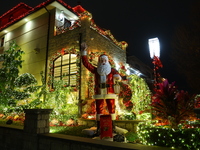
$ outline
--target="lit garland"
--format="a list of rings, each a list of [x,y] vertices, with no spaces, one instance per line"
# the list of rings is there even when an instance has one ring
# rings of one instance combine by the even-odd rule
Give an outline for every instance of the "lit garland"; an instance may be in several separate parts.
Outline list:
[[[130,85],[126,82],[129,80],[125,79],[121,82],[119,82],[121,89],[121,91],[119,95],[120,98],[123,98],[123,103],[126,108],[126,110],[131,111],[133,108],[133,104],[131,100],[132,95],[132,91]],[[121,62],[120,61],[119,66],[120,66],[118,70],[118,71],[122,77],[126,77],[127,78],[128,76],[126,72],[127,72],[127,65],[125,68],[125,65]]]
[[[35,7],[34,9],[35,10],[33,11],[38,10],[44,7],[45,6],[46,6],[51,3],[52,3],[52,0],[48,0],[44,2],[43,2]],[[72,11],[73,11],[71,6],[65,3],[64,1],[60,0],[55,0],[58,2],[62,5],[66,7],[68,9]]]
[[[78,15],[80,16],[78,17],[83,18],[87,18],[91,19],[92,18],[92,14],[87,11],[84,11]]]
[[[74,90],[78,90],[80,86],[79,84],[80,76],[80,68],[79,66],[80,62],[80,58],[79,51],[73,48],[65,49],[63,47],[63,49],[59,51],[52,56],[50,60],[49,67],[50,71],[49,72],[49,77],[48,84],[49,88],[51,86],[53,81],[52,82],[53,74],[53,61],[57,58],[63,55],[68,54],[76,54],[77,57],[76,62],[77,67],[76,80],[76,86]]]
[[[22,3],[20,3],[5,13],[1,16],[0,15],[0,20],[2,18],[13,11],[18,8],[22,5],[27,6],[25,7],[31,10],[33,8],[29,6],[21,2]],[[24,13],[24,12],[23,11],[23,13]]]
[[[124,82],[119,82],[120,88],[121,86],[121,91],[119,95],[119,97],[123,98],[123,103],[127,110],[131,111],[133,108],[133,103],[131,102],[132,92],[129,85],[122,83]]]
[[[73,29],[77,28],[81,26],[80,21],[81,20],[77,20],[71,27],[63,28],[65,27],[60,27],[56,26],[56,35],[58,35],[66,32],[70,30],[75,30]]]
[[[55,0],[57,1],[69,9],[73,10],[72,9],[72,7],[64,2],[63,0]],[[50,2],[52,1],[50,0],[49,0]]]
[[[112,40],[115,44],[124,50],[125,50],[128,45],[125,41],[118,42],[111,33],[110,30],[104,30],[97,26],[94,22],[95,21],[91,21],[91,23],[90,28],[98,32],[100,35],[105,36]]]
[[[94,82],[94,76],[89,70],[89,75],[88,84],[89,96],[88,94],[89,98],[93,98],[92,97],[94,94],[94,85],[95,87]]]
[[[73,8],[74,12],[76,12],[79,16],[79,18],[87,18],[91,20],[90,28],[98,32],[100,35],[105,36],[110,39],[118,46],[124,50],[125,50],[128,45],[127,42],[124,41],[118,42],[111,33],[110,30],[104,30],[97,26],[94,22],[94,20],[92,20],[92,14],[87,11],[84,9],[79,5],[80,6],[77,6]]]
[[[79,17],[80,18],[87,18],[87,17],[91,19],[92,18],[92,14],[85,10],[81,5],[78,5],[72,8],[72,9]]]
[[[28,11],[24,13],[24,12],[20,15],[18,17],[14,18],[13,19],[9,21],[5,24],[0,27],[0,31],[1,30],[12,24],[17,21],[18,21],[23,18],[30,14],[33,10],[34,9],[32,9],[28,10]],[[15,9],[20,6],[21,3],[19,4],[15,7],[6,13],[4,14],[6,14],[13,11]]]
[[[126,72],[127,70],[125,66],[121,61],[119,64],[120,67],[119,70],[118,70],[121,76],[127,76]]]

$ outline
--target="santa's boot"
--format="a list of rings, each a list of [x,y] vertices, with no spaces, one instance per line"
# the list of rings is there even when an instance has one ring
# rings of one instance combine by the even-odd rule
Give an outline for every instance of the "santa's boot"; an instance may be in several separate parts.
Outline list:
[[[100,135],[100,121],[95,122],[97,123],[97,129],[94,135],[94,137],[96,137]]]

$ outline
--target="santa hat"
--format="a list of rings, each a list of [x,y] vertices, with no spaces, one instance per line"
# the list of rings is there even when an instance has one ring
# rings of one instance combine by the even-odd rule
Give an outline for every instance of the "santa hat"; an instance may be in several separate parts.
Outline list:
[[[108,56],[105,54],[101,54],[103,55],[100,55],[98,60],[100,63],[100,59],[103,58],[104,58],[109,62]]]

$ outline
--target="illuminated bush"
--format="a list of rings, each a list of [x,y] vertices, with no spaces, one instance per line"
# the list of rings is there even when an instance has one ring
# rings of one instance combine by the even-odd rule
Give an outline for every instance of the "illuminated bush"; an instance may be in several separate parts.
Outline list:
[[[169,126],[154,126],[152,122],[151,121],[148,125],[147,123],[145,124],[141,123],[138,128],[138,136],[142,143],[146,145],[149,145],[154,146],[152,145],[167,147],[175,148],[190,149],[196,149],[200,147],[200,143],[199,139],[200,135],[200,128],[198,127],[194,128],[194,125],[190,125],[190,127],[184,128],[185,127],[180,125],[177,129],[170,128]],[[197,122],[195,123],[199,125],[200,122]]]
[[[152,111],[157,120],[159,120],[162,122],[168,123],[173,128],[177,128],[177,126],[181,123],[187,121],[185,120],[190,120],[195,119],[195,115],[193,110],[197,101],[195,101],[195,96],[193,95],[189,95],[188,92],[180,91],[176,87],[174,82],[171,84],[168,83],[168,80],[166,80],[161,83],[159,83],[159,89],[157,89],[155,94],[153,95],[152,100],[151,107],[152,105]]]
[[[130,85],[132,92],[132,96],[131,100],[133,104],[133,108],[132,110],[136,115],[137,119],[141,119],[139,118],[139,114],[142,112],[140,111],[145,111],[149,109],[150,108],[149,105],[151,102],[151,91],[150,91],[148,86],[144,80],[144,79],[141,78],[136,75],[131,75],[130,78],[131,78]],[[150,118],[146,118],[144,119],[148,119]]]

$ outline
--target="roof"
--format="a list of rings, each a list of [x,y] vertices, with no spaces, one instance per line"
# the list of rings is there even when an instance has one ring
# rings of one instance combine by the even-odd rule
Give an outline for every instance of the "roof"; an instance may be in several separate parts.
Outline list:
[[[0,31],[1,31],[5,28],[11,25],[25,17],[45,7],[54,2],[57,2],[69,10],[70,10],[76,14],[76,12],[72,9],[73,8],[61,0],[48,0],[40,4],[33,8],[23,3],[20,3],[1,16],[0,17]]]
[[[85,15],[91,18],[93,16],[80,5],[78,5],[72,8],[72,7],[61,0],[48,0],[40,4],[33,8],[23,3],[20,3],[1,16],[0,16],[0,36],[5,34],[6,33],[2,32],[5,28],[9,33],[9,30],[12,30],[24,24],[24,18],[28,17],[28,20],[31,20],[42,14],[46,13],[47,11],[52,9],[56,7],[58,8],[60,7],[62,11],[62,9],[66,9],[67,12],[72,14],[77,17],[77,18],[83,16],[81,15]],[[98,32],[98,33],[111,40],[118,46],[125,50],[128,45],[125,41],[118,42],[111,33],[110,30],[106,30],[102,29],[95,24],[93,19],[91,22],[91,29],[92,29]]]

